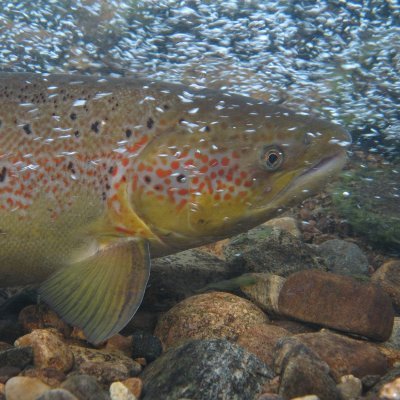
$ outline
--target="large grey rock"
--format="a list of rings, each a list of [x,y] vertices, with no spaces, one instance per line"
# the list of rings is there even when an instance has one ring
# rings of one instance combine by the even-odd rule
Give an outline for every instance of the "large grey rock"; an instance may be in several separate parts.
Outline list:
[[[164,309],[168,309],[183,299],[192,295],[212,282],[216,282],[231,278],[235,276],[235,270],[231,268],[227,263],[212,255],[198,250],[191,249],[180,253],[156,259],[152,261],[152,271],[150,277],[148,288],[145,293],[144,304],[152,305],[157,304],[162,305]]]
[[[343,240],[333,239],[332,240],[328,240],[321,244],[318,249],[320,255],[325,261],[329,271],[334,273],[346,275],[366,275],[368,272],[368,268],[369,264],[366,256],[356,244]]]
[[[239,235],[232,239],[225,248],[224,252],[226,259],[232,267],[243,272],[267,272],[283,276],[287,276],[297,271],[308,269],[325,269],[323,263],[314,248],[304,243],[299,239],[284,231],[263,225]]]
[[[234,400],[253,400],[261,391],[264,384],[274,375],[271,369],[256,357],[240,347],[222,339],[214,339],[212,340],[196,340],[188,342],[178,347],[169,350],[146,368],[142,376],[144,387],[143,400],[177,400],[183,398],[189,398],[193,400],[225,399]]]

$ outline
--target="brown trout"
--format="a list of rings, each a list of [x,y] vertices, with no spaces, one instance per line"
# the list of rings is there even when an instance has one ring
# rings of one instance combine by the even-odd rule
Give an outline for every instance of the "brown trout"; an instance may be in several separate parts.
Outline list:
[[[99,342],[118,332],[128,323],[140,305],[150,272],[150,257],[165,255],[218,240],[249,229],[265,221],[279,209],[300,201],[317,189],[342,167],[346,159],[346,147],[350,140],[348,134],[337,125],[248,97],[145,80],[123,78],[118,79],[77,76],[0,73],[0,274],[2,286],[41,283],[39,293],[67,322],[82,328],[91,342]]]

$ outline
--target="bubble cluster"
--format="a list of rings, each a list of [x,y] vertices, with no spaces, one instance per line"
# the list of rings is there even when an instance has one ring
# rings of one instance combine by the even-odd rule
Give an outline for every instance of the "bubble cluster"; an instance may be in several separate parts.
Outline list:
[[[345,126],[352,132],[356,142],[372,152],[396,155],[400,147],[400,6],[393,0],[361,2],[340,0],[298,1],[205,0],[117,1],[94,2],[86,0],[66,1],[40,0],[34,3],[9,1],[3,2],[0,12],[0,70],[21,71],[75,72],[107,74],[136,74],[168,81],[220,88],[285,104],[300,111],[316,113]]]

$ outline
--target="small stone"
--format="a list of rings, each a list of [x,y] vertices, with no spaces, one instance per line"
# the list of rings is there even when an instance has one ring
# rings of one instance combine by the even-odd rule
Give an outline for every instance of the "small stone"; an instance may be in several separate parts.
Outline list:
[[[48,368],[32,368],[26,369],[21,373],[21,376],[33,377],[39,379],[43,382],[52,387],[57,387],[66,379],[66,375],[61,371],[56,369]]]
[[[101,387],[98,383],[95,378],[87,375],[75,375],[70,377],[65,380],[60,387],[70,392],[80,400],[109,400],[108,394],[103,391]]]
[[[146,368],[142,376],[144,386],[142,400],[194,398],[198,400],[223,399],[231,399],[252,400],[260,393],[265,383],[273,377],[273,372],[255,356],[240,347],[222,339],[213,339],[211,340],[192,340],[178,347],[174,347],[168,350]]]
[[[176,305],[160,318],[154,334],[158,337],[166,348],[178,345],[189,339],[222,338],[231,339],[235,339],[242,333],[252,325],[269,322],[267,316],[256,306],[249,301],[229,293],[221,292],[212,292],[190,297]]]
[[[395,317],[394,320],[392,332],[390,337],[387,341],[383,343],[383,346],[390,348],[397,349],[395,350],[400,350],[400,317]]]
[[[338,274],[349,275],[368,275],[368,268],[369,264],[366,256],[356,244],[342,240],[336,239],[331,240],[328,240],[319,245],[318,250],[321,257],[325,259],[328,271]]]
[[[343,400],[352,400],[357,399],[361,396],[362,390],[362,383],[360,379],[351,375],[345,375],[340,378],[340,382],[337,386]]]
[[[329,365],[331,375],[338,383],[343,375],[353,375],[359,378],[369,375],[384,375],[388,369],[388,364],[385,356],[373,345],[365,341],[358,340],[324,330],[322,332],[310,333],[296,335],[296,339],[299,340],[314,352],[324,361]]]
[[[121,382],[133,393],[138,399],[141,396],[143,387],[143,383],[141,379],[136,377],[132,377],[134,378],[129,378]]]
[[[277,394],[269,393],[264,393],[260,395],[256,400],[285,400],[285,399]]]
[[[53,389],[46,392],[36,399],[37,400],[81,400],[68,391],[64,389]]]
[[[241,291],[254,303],[263,310],[268,313],[275,314],[279,314],[278,301],[280,291],[286,279],[277,275],[265,273],[251,273],[247,275],[254,278],[257,283],[250,285],[241,287]]]
[[[14,367],[22,369],[33,362],[33,351],[32,347],[22,347],[16,348],[12,347],[6,350],[0,351],[0,365],[3,366]]]
[[[104,350],[90,349],[72,345],[70,347],[75,359],[75,367],[80,373],[95,376],[101,383],[109,384],[112,382],[126,379],[132,376],[137,375],[141,372],[142,368],[137,362],[119,352],[111,352]]]
[[[334,381],[329,374],[329,367],[311,351],[294,339],[291,338],[287,339],[283,339],[279,344],[277,349],[279,354],[277,360],[279,360],[279,368],[281,371],[281,384],[279,390],[279,394],[285,398],[291,398],[313,394],[317,396],[322,400],[341,400],[339,392]]]
[[[23,377],[17,376],[9,379],[5,385],[5,392],[7,400],[35,400],[46,391],[50,390],[50,387],[38,379],[36,378]]]
[[[396,400],[400,398],[400,378],[396,378],[394,381],[387,383],[383,386],[379,392],[379,397],[380,399],[391,400]]]
[[[21,369],[16,367],[10,366],[0,366],[0,383],[4,383],[3,384],[12,377],[17,376],[21,371]]]
[[[318,396],[314,395],[307,395],[305,396],[297,397],[290,399],[293,400],[320,400],[320,398]]]
[[[34,355],[34,365],[38,368],[53,368],[64,372],[68,372],[72,368],[74,360],[73,354],[67,345],[62,341],[62,337],[60,333],[53,329],[49,330],[42,329],[38,329],[18,339],[15,343],[16,346],[32,346]]]
[[[391,298],[395,308],[397,312],[400,312],[400,260],[396,259],[397,260],[391,260],[386,262],[375,271],[371,278],[374,282],[378,284]]]
[[[111,400],[136,400],[137,398],[133,394],[123,383],[119,382],[115,382],[111,384],[110,389],[110,394]]]
[[[278,304],[280,313],[285,316],[355,334],[382,341],[387,340],[390,336],[392,329],[394,316],[391,301],[387,294],[381,289],[372,284],[361,284],[350,277],[313,270],[311,271],[303,271],[293,274],[287,278],[280,292]]]
[[[72,328],[66,323],[52,310],[48,306],[44,304],[38,305],[30,305],[21,310],[19,314],[19,321],[25,332],[32,332],[33,330],[42,329],[54,328],[65,336],[69,336],[72,330]]]
[[[291,335],[291,333],[280,327],[268,324],[259,324],[251,327],[238,337],[237,344],[255,355],[267,365],[272,366],[273,364],[275,354],[274,351],[277,341],[280,339]]]
[[[263,225],[278,229],[286,232],[297,238],[301,238],[301,233],[298,227],[297,222],[294,218],[290,217],[281,217],[279,218],[274,218],[264,223]]]
[[[147,362],[152,362],[161,355],[162,351],[162,345],[159,339],[149,333],[141,331],[136,331],[132,336],[132,347],[131,356],[133,359],[140,358],[145,358]]]
[[[127,337],[119,334],[116,334],[107,340],[106,347],[105,345],[105,350],[110,351],[118,351],[125,355],[125,356],[129,357],[131,356],[132,342],[132,336]]]

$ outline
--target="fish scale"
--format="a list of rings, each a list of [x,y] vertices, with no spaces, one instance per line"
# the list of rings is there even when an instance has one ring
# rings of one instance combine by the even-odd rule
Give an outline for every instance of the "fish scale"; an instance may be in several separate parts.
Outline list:
[[[0,73],[0,271],[2,286],[38,284],[41,297],[68,322],[82,328],[91,342],[97,343],[118,332],[133,316],[141,302],[150,272],[150,258],[212,242],[244,231],[265,221],[282,208],[290,206],[317,190],[343,166],[350,138],[343,128],[323,120],[299,114],[281,107],[246,97],[204,89],[195,91],[189,87],[145,80],[59,75],[15,74]]]

